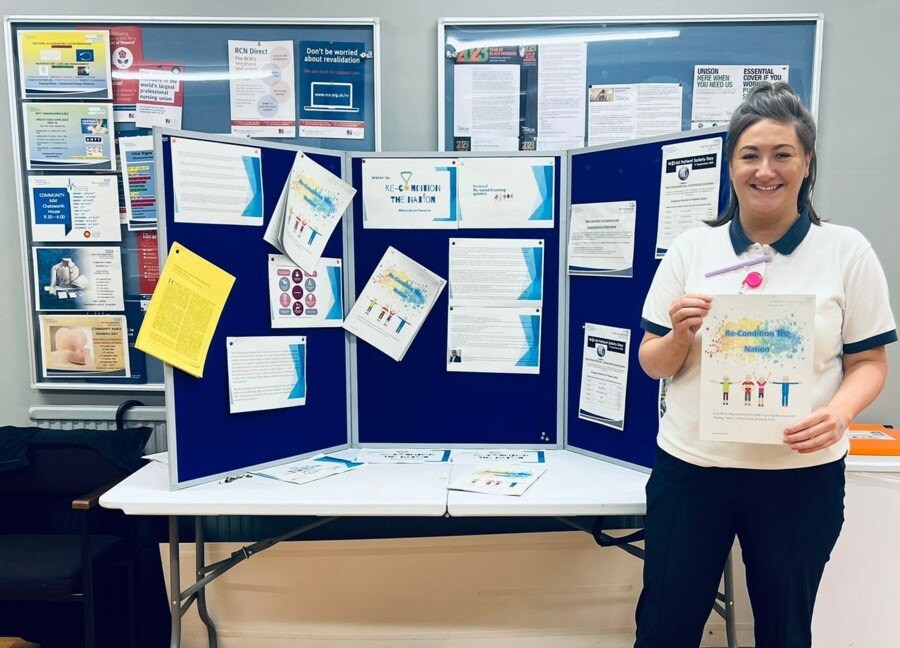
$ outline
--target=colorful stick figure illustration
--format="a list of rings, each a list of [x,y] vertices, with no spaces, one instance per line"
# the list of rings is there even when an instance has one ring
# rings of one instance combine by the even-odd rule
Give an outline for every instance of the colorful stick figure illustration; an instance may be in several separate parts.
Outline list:
[[[762,379],[754,374],[754,379],[758,387],[758,406],[764,406],[765,387],[769,379],[770,375],[769,373],[765,378]]]
[[[711,381],[711,382],[722,385],[722,404],[726,406],[729,402],[729,395],[731,384],[731,382],[728,376],[723,376],[723,381]]]
[[[373,307],[377,304],[377,300],[373,297],[370,301],[366,311],[366,314],[368,314],[372,311]]]
[[[789,382],[788,376],[784,376],[783,381],[771,381],[775,384],[781,384],[781,404],[784,408],[789,405],[789,394],[791,385],[798,385],[802,383],[796,382]]]
[[[741,384],[743,388],[744,392],[744,405],[748,407],[751,403],[752,391],[755,384],[750,374],[747,374],[744,381]]]

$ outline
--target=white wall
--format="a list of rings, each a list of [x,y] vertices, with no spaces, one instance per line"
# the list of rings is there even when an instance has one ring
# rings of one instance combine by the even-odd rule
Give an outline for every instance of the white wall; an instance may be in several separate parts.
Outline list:
[[[845,525],[823,576],[813,621],[813,644],[818,648],[840,648],[896,646],[900,635],[900,617],[897,613],[897,602],[900,598],[900,481],[898,473],[848,473]]]
[[[381,18],[383,147],[387,151],[433,150],[437,144],[437,21],[439,17],[480,16],[557,16],[674,15],[707,15],[719,15],[742,10],[759,14],[824,13],[826,20],[820,113],[821,165],[816,204],[824,218],[856,226],[872,241],[881,258],[893,290],[894,312],[900,314],[900,219],[896,216],[900,198],[900,172],[895,158],[900,148],[900,129],[894,114],[900,102],[900,87],[895,78],[900,65],[900,50],[895,45],[900,6],[896,0],[759,0],[751,5],[709,0],[686,0],[676,4],[662,0],[633,0],[629,3],[581,0],[556,0],[551,3],[534,0],[417,0],[397,1],[333,0],[329,2],[272,2],[155,0],[152,4],[136,1],[114,4],[120,15],[273,17],[284,16],[321,17],[377,16]],[[0,164],[0,191],[5,207],[0,215],[4,233],[0,242],[0,424],[25,424],[30,404],[118,404],[124,395],[38,392],[30,388],[22,266],[16,213],[14,176],[8,155]],[[113,6],[99,0],[0,0],[0,11],[6,15],[46,15],[109,16]],[[900,422],[900,379],[895,371],[882,398],[864,415],[867,422]],[[0,150],[12,151],[9,128],[0,126]],[[891,365],[900,367],[900,344],[889,347]],[[8,104],[0,101],[0,124],[9,123]],[[161,404],[160,396],[143,394],[146,404]]]

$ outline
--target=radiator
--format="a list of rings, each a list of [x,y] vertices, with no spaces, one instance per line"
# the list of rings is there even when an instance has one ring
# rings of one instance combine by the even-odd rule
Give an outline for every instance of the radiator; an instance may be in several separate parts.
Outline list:
[[[115,431],[115,417],[117,408],[112,406],[32,406],[29,410],[29,417],[39,428],[66,430],[80,428]],[[124,418],[126,427],[137,427],[146,426],[151,427],[153,431],[145,447],[145,453],[150,454],[165,451],[167,447],[165,407],[159,406],[140,406],[127,411]]]

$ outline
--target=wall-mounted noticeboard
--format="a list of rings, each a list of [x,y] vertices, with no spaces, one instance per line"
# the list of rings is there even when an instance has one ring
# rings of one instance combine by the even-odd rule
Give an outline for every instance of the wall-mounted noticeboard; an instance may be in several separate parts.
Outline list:
[[[11,16],[4,20],[20,231],[33,387],[43,389],[114,390],[163,390],[163,364],[133,347],[158,275],[156,172],[151,136],[154,126],[267,139],[279,143],[343,150],[376,151],[381,147],[379,28],[378,18],[301,19]]]
[[[531,18],[443,18],[438,25],[438,149],[461,151],[554,151],[600,145],[724,125],[748,89],[760,81],[788,81],[813,113],[817,112],[824,17],[816,13],[803,15]]]

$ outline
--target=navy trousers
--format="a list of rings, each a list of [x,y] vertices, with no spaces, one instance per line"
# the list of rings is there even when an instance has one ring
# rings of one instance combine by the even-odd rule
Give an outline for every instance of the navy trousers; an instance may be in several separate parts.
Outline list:
[[[811,648],[811,618],[820,579],[843,524],[844,460],[810,468],[779,470],[703,468],[681,461],[660,450],[647,487],[648,507],[645,530],[644,584],[636,612],[637,629],[635,648],[697,648],[713,605],[726,559],[736,536],[740,539],[754,621],[756,648]]]

